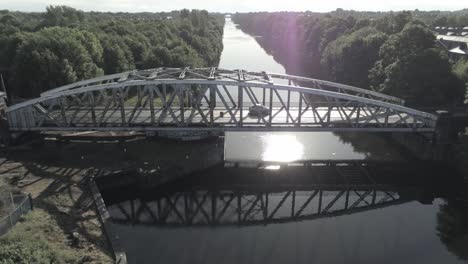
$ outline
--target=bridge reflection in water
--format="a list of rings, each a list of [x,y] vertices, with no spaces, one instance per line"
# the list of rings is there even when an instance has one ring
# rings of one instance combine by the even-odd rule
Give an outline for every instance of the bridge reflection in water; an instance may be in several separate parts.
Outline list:
[[[221,164],[195,172],[190,175],[168,182],[156,188],[146,190],[141,188],[103,191],[113,222],[122,224],[165,226],[169,227],[202,226],[228,226],[261,225],[306,220],[350,214],[392,206],[417,200],[424,203],[446,194],[448,180],[444,178],[444,184],[439,183],[436,176],[447,175],[447,171],[443,172],[440,164],[392,162],[352,161],[314,161],[287,165],[256,164],[250,167],[245,164]]]

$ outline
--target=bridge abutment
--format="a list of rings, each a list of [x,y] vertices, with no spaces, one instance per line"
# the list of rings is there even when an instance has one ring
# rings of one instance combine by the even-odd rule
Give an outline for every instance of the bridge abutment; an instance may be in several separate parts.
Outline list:
[[[438,117],[436,128],[434,135],[434,138],[438,144],[451,144],[456,143],[457,139],[457,128],[455,122],[454,116],[451,112],[443,110],[439,111],[437,111]]]

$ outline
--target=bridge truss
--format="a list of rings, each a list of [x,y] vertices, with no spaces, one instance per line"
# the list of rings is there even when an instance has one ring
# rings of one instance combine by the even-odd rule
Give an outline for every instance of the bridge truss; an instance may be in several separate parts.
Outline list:
[[[404,107],[404,101],[394,97],[355,87],[319,80],[295,76],[213,68],[190,68],[162,68],[121,73],[79,82],[54,89],[44,93],[40,97],[9,107],[6,113],[11,131],[129,131],[180,132],[203,131],[209,132],[242,131],[248,130],[261,131],[375,131],[434,132],[437,119],[435,115]],[[267,112],[261,116],[252,116],[248,109],[254,105],[261,105]]]
[[[265,224],[307,220],[328,217],[332,217],[361,212],[409,202],[410,200],[401,198],[398,192],[386,190],[370,189],[347,189],[337,190],[313,189],[311,190],[291,190],[273,193],[263,192],[229,191],[230,190],[218,191],[200,190],[188,192],[178,192],[163,196],[151,201],[147,201],[140,199],[127,201],[111,205],[108,207],[113,217],[112,222],[126,224],[139,224],[173,226],[202,226],[209,225],[220,226]]]

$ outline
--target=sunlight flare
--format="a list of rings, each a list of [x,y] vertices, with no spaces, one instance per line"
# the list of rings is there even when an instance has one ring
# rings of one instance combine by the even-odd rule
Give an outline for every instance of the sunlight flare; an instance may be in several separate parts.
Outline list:
[[[262,161],[288,162],[294,161],[300,159],[303,155],[304,151],[304,147],[298,140],[295,135],[276,135],[268,134],[262,137],[263,150],[262,157]]]

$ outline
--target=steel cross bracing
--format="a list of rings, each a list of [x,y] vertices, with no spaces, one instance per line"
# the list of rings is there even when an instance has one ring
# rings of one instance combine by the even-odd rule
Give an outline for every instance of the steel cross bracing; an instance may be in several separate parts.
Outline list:
[[[43,93],[41,97],[12,106],[7,109],[7,117],[11,131],[82,131],[86,130],[105,131],[109,130],[126,131],[172,131],[176,132],[207,131],[221,132],[230,130],[279,131],[389,131],[416,132],[434,132],[437,116],[402,106],[404,102],[400,99],[375,92],[350,86],[301,77],[261,72],[246,72],[242,70],[227,70],[215,68],[184,68],[162,68],[129,72],[101,77],[64,86]],[[255,104],[262,105],[268,109],[268,114],[259,117],[249,116],[249,108]]]
[[[354,189],[332,190],[321,189],[303,190],[290,190],[282,192],[256,192],[221,190],[217,191],[201,190],[186,192],[178,192],[162,196],[155,200],[147,201],[139,199],[115,204],[109,206],[113,222],[125,224],[137,224],[177,226],[197,226],[212,225],[219,226],[264,224],[306,220],[344,215],[366,211],[409,202],[410,200],[401,198],[398,192],[385,190],[369,189]]]

